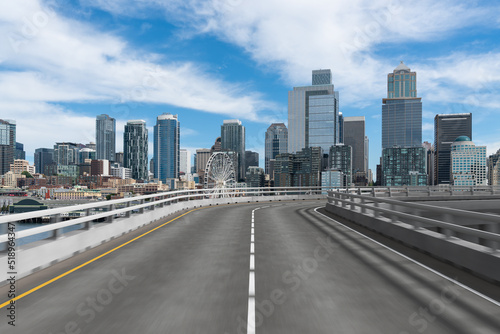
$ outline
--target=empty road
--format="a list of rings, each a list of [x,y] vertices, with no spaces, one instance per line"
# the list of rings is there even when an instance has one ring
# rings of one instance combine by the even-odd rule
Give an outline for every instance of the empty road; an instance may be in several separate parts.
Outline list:
[[[225,334],[248,333],[301,333],[379,333],[384,334],[432,333],[475,334],[500,333],[499,287],[480,280],[388,240],[390,246],[406,254],[417,254],[418,260],[444,270],[446,275],[457,275],[455,282],[323,215],[315,209],[324,206],[324,201],[299,201],[217,206],[191,211],[172,221],[152,224],[17,281],[16,294],[32,291],[16,302],[15,327],[10,325],[6,305],[0,312],[0,333],[72,334],[87,333],[208,333]],[[0,288],[0,303],[8,302],[8,285]],[[467,287],[457,281],[477,286],[485,295]],[[58,276],[50,284],[40,286]],[[83,264],[81,268],[68,272]]]

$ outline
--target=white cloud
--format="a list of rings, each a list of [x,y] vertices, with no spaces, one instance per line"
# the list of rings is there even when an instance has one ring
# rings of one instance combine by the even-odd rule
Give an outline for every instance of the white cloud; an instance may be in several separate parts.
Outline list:
[[[434,124],[432,123],[423,123],[422,126],[422,131],[430,132],[434,131]]]

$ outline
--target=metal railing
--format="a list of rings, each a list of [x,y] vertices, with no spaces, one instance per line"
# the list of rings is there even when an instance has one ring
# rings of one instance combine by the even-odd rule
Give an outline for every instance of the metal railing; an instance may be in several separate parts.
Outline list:
[[[475,223],[470,225],[492,224],[500,226],[500,216],[493,214],[475,212],[451,208],[441,207],[418,203],[405,202],[389,198],[395,189],[386,188],[385,194],[390,196],[384,197],[379,197],[378,188],[359,188],[355,190],[347,189],[340,189],[329,191],[327,197],[328,203],[350,209],[365,215],[370,215],[376,218],[384,217],[390,219],[391,223],[403,222],[412,225],[415,230],[426,228],[435,228],[436,232],[444,234],[446,238],[456,237],[463,240],[471,241],[469,237],[474,237],[478,239],[477,244],[490,247],[492,251],[496,251],[500,245],[500,234],[455,224],[452,222],[457,220],[469,219]],[[432,214],[442,217],[442,220],[424,217],[421,213]],[[406,188],[396,188],[397,192],[406,194]],[[427,191],[428,196],[431,192]]]
[[[413,186],[391,187],[386,186],[366,187],[355,187],[342,189],[343,192],[362,194],[370,194],[376,197],[417,197],[458,196],[479,196],[496,195],[500,196],[500,186],[462,186],[441,185],[437,186]]]
[[[96,222],[110,223],[117,219],[130,217],[131,215],[144,213],[146,211],[164,207],[182,201],[193,201],[212,198],[235,197],[274,196],[299,195],[307,195],[320,196],[328,189],[320,187],[275,187],[271,188],[228,188],[224,194],[213,194],[211,189],[202,189],[175,191],[139,196],[127,198],[62,207],[37,211],[0,216],[0,251],[8,240],[7,228],[8,223],[26,221],[41,218],[49,219],[49,223],[16,232],[16,240],[48,232],[50,236],[57,239],[63,234],[63,229],[80,224],[82,229],[91,229]],[[60,221],[74,211],[85,212],[85,215],[65,221]]]

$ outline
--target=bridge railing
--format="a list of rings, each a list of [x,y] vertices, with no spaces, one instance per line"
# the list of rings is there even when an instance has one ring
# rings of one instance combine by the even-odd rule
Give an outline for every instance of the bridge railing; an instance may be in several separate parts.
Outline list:
[[[411,191],[404,188],[392,189],[388,188],[359,188],[357,189],[340,189],[328,191],[328,203],[355,211],[365,215],[370,215],[376,218],[384,217],[390,219],[391,223],[403,222],[412,225],[414,229],[431,228],[447,238],[455,237],[469,241],[485,246],[490,247],[492,251],[496,251],[500,245],[500,234],[460,225],[452,223],[459,220],[468,219],[472,221],[474,225],[489,224],[500,227],[500,215],[475,212],[451,208],[441,207],[418,203],[406,202],[386,197],[393,197],[394,193],[402,193],[411,197],[404,191]],[[494,194],[496,190],[491,192],[492,187],[482,187],[471,192],[484,191]],[[421,216],[423,213],[438,216],[442,219],[435,219]],[[427,195],[431,196],[432,191],[427,190]]]
[[[415,197],[460,196],[500,195],[500,186],[462,186],[441,185],[437,186],[413,186],[391,187],[386,186],[364,187],[354,187],[341,189],[342,192],[361,194],[370,194],[376,197]]]
[[[111,223],[122,218],[128,218],[134,215],[161,208],[183,201],[193,201],[205,199],[213,199],[225,197],[285,196],[296,195],[320,195],[328,189],[320,187],[267,187],[265,188],[229,188],[220,193],[214,193],[212,189],[204,189],[173,191],[113,200],[83,204],[17,214],[12,214],[0,217],[0,250],[5,249],[8,238],[8,224],[14,222],[40,220],[44,218],[48,223],[40,226],[14,232],[17,240],[40,234],[44,234],[56,239],[62,236],[63,230],[73,226],[79,229],[91,229],[95,223]],[[75,211],[84,213],[84,215],[67,221],[61,221]]]

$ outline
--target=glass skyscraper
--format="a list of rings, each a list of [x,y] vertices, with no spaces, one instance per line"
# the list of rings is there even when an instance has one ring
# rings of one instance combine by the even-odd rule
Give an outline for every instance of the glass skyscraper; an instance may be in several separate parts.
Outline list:
[[[284,123],[274,123],[269,126],[266,132],[265,137],[265,173],[269,175],[270,171],[269,164],[271,159],[275,159],[278,154],[287,153],[288,147],[288,130]]]
[[[108,160],[112,162],[115,161],[116,145],[116,123],[115,119],[105,114],[101,114],[96,117],[96,153],[97,159],[101,160],[103,159]]]
[[[49,148],[37,148],[35,151],[34,157],[35,169],[37,173],[44,174],[45,172],[45,166],[53,163],[54,150]]]
[[[180,124],[178,120],[178,116],[169,113],[165,113],[157,117],[157,123],[154,127],[154,177],[165,183],[169,183],[172,187],[172,182],[167,182],[167,180],[177,178],[179,174],[180,164]]]
[[[294,87],[293,91],[289,91],[288,98],[288,153],[294,153],[298,152],[304,148],[313,147],[321,147],[324,153],[328,153],[331,146],[339,143],[339,96],[338,92],[334,91],[330,70],[318,70],[313,72],[312,77],[312,86]]]
[[[383,99],[382,112],[382,148],[390,148],[395,146],[404,147],[417,147],[422,145],[422,105],[421,98],[416,97],[417,92],[416,87],[416,72],[411,72],[409,68],[402,62],[392,73],[388,74],[387,84],[388,88],[388,98]]]
[[[435,168],[433,181],[436,185],[441,184],[448,184],[452,181],[450,180],[451,172],[451,146],[455,139],[461,136],[465,136],[472,138],[472,113],[461,113],[459,114],[439,114],[435,116],[434,129],[435,133],[434,137],[435,153],[434,168]]]
[[[6,120],[0,119],[0,175],[7,173],[10,169],[10,165],[14,162],[16,147],[16,125],[15,121],[10,120]]]
[[[236,172],[237,176],[237,181],[244,180],[246,174],[245,157],[245,128],[239,120],[224,120],[221,129],[221,149],[224,151],[231,151],[237,153],[237,165],[238,167]]]
[[[124,134],[124,167],[131,169],[131,178],[138,180],[148,180],[148,132],[145,120],[131,120],[125,125]]]
[[[357,117],[346,117],[343,119],[344,123],[344,144],[352,147],[352,173],[361,172],[368,172],[368,161],[367,138],[365,135],[365,116],[359,116]]]

